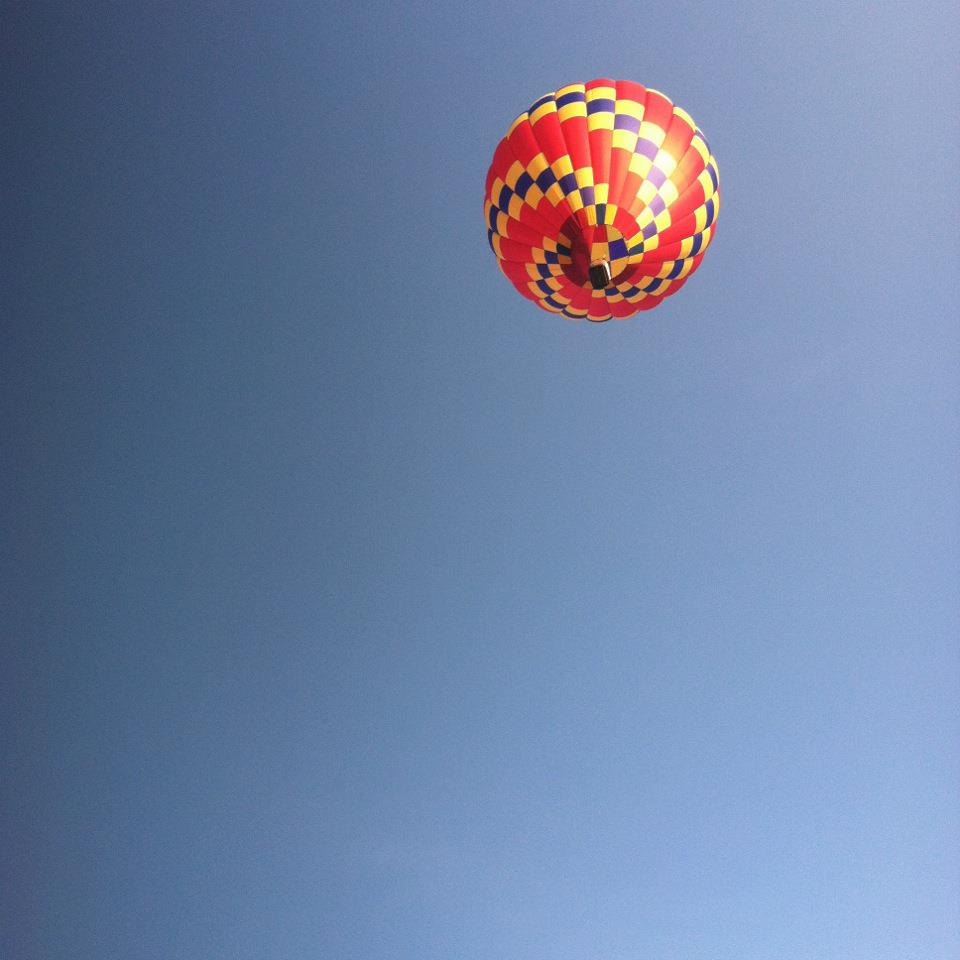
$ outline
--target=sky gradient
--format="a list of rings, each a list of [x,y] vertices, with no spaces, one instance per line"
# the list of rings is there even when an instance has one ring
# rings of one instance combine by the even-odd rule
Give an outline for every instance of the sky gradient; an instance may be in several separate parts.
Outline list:
[[[960,18],[953,4],[589,4],[353,5],[281,3],[51,4],[8,5],[1,42],[5,125],[0,473],[1,956],[15,960],[453,960],[952,960],[960,954],[960,483],[959,193]],[[548,89],[598,76],[632,79],[664,91],[697,120],[718,159],[723,200],[716,237],[691,282],[658,309],[623,322],[576,325],[535,309],[500,275],[486,241],[482,187],[493,149],[514,116]]]

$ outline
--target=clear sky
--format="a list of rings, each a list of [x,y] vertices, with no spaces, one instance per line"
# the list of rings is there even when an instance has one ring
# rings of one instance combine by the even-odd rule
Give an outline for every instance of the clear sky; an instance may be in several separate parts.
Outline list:
[[[4,84],[0,499],[4,548],[0,562],[1,956],[9,960],[951,960],[960,955],[960,362],[957,184],[960,20],[954,3],[652,4],[190,3],[8,3],[0,46]],[[696,276],[661,308],[625,322],[576,325],[535,309],[501,277],[486,241],[482,184],[494,146],[514,116],[547,90],[599,76],[632,79],[664,91],[697,119],[718,158],[723,202],[716,238]]]

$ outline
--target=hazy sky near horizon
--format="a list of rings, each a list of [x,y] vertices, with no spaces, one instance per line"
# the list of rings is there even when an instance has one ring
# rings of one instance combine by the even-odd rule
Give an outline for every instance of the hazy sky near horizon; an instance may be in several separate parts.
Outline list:
[[[4,192],[0,476],[1,955],[12,960],[401,960],[951,960],[960,954],[960,579],[958,199],[960,13],[945,3],[495,4],[167,3],[7,4],[3,34]],[[496,269],[483,224],[483,181],[495,144],[515,115],[548,89],[599,76],[633,79],[666,92],[701,125],[719,162],[723,201],[716,238],[696,276],[661,308],[622,323],[572,325],[523,301]]]

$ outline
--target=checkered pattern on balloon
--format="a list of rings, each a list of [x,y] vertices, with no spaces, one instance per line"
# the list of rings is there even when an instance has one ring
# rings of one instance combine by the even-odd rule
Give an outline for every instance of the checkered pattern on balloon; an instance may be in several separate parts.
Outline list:
[[[659,92],[629,81],[598,80],[568,85],[539,99],[515,120],[497,147],[487,176],[485,208],[489,241],[501,269],[521,294],[546,310],[577,320],[605,321],[653,308],[680,288],[700,264],[714,233],[720,198],[718,167],[704,136],[688,114]]]

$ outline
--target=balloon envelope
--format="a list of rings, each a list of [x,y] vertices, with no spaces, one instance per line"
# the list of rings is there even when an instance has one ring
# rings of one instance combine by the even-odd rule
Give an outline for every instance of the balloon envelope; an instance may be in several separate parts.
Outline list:
[[[719,174],[706,140],[689,115],[661,93],[633,82],[598,79],[585,83],[570,84],[540,98],[514,121],[497,147],[487,176],[485,208],[489,240],[501,269],[521,294],[546,310],[572,318],[599,322],[652,308],[679,289],[699,265],[713,236],[719,205]]]

